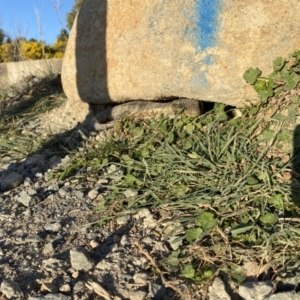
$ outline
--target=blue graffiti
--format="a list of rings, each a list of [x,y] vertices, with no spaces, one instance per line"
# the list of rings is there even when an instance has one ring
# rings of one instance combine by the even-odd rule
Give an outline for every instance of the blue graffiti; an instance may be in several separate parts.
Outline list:
[[[219,22],[219,16],[221,9],[221,4],[223,0],[194,0],[194,7],[183,8],[182,12],[185,18],[186,18],[195,26],[190,26],[183,29],[182,34],[192,43],[195,48],[196,52],[199,52],[203,54],[201,61],[194,62],[192,71],[193,75],[190,80],[192,85],[196,86],[200,86],[209,90],[210,86],[207,76],[209,72],[209,66],[214,65],[215,59],[207,50],[216,46],[218,42]]]
[[[219,19],[218,19],[220,8],[220,0],[196,0],[196,9],[197,19],[196,23],[197,27],[199,43],[201,50],[205,50],[215,46],[217,42],[218,24]]]

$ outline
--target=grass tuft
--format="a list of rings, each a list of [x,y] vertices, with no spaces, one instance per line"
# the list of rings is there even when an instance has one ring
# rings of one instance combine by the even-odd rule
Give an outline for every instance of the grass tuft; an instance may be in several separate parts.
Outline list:
[[[280,134],[283,129],[283,122],[277,134],[268,139],[261,139],[265,132],[277,124],[277,120],[265,122],[260,116],[268,108],[258,107],[250,107],[243,110],[242,117],[230,118],[216,106],[215,110],[197,118],[191,119],[181,115],[174,119],[162,118],[157,121],[135,120],[123,119],[115,128],[115,132],[109,141],[96,143],[73,156],[64,170],[58,170],[52,175],[62,180],[68,177],[81,175],[82,182],[89,176],[104,177],[112,165],[123,174],[113,185],[97,210],[101,223],[124,214],[134,213],[142,208],[147,208],[159,216],[159,220],[170,220],[184,229],[179,232],[174,230],[166,235],[165,239],[175,238],[180,247],[160,262],[167,271],[196,282],[210,279],[217,272],[225,272],[233,281],[239,283],[247,276],[240,266],[242,260],[249,260],[261,265],[266,272],[272,266],[273,272],[281,270],[289,260],[293,260],[300,249],[297,241],[300,237],[299,208],[298,201],[294,201],[291,190],[291,160],[284,160],[271,154],[273,148],[281,143]],[[124,193],[129,189],[136,191],[138,196],[126,198]]]
[[[54,108],[59,106],[64,103],[66,98],[63,93],[60,80],[60,76],[51,76],[36,80],[32,83],[27,83],[20,87],[13,87],[9,93],[1,95],[0,102],[0,157],[7,155],[20,159],[25,157],[31,153],[36,151],[53,138],[51,133],[41,135],[39,131],[35,130],[38,126],[38,117]],[[32,130],[26,130],[31,123]]]

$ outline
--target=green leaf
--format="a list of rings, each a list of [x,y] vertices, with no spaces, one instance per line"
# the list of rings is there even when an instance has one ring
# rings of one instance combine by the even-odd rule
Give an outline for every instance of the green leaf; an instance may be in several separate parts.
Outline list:
[[[122,155],[121,158],[127,166],[130,166],[134,165],[134,160],[132,160],[132,158],[128,155],[124,154],[126,155]]]
[[[283,121],[287,119],[287,116],[284,115],[280,113],[278,113],[274,115],[273,118],[274,119],[279,121]]]
[[[268,203],[272,205],[277,209],[282,209],[284,208],[283,195],[281,194],[276,194],[276,195],[272,197],[272,198],[268,200]]]
[[[185,235],[186,240],[190,243],[198,239],[201,234],[204,231],[200,228],[194,228],[186,230]]]
[[[277,57],[273,62],[273,68],[275,72],[280,71],[284,66],[286,62],[285,59],[284,59],[281,57]]]
[[[140,152],[142,157],[149,157],[150,156],[150,152],[149,148],[145,147],[144,146],[141,150],[141,152]]]
[[[276,223],[278,219],[277,215],[270,213],[268,213],[264,215],[260,217],[259,216],[259,221],[264,224],[274,224]]]
[[[287,67],[288,66],[284,66],[284,68],[280,71],[280,75],[283,80],[287,80],[290,74],[290,72]]]
[[[174,140],[174,135],[172,131],[171,134],[170,132],[166,138],[166,142],[170,143],[171,144]]]
[[[270,83],[264,80],[257,80],[254,86],[254,88],[258,94],[264,104],[266,102],[268,98],[273,96],[274,95],[273,84],[271,81]]]
[[[174,194],[178,197],[181,197],[185,195],[189,189],[188,188],[186,185],[182,184],[178,185],[174,190]]]
[[[141,137],[144,133],[144,129],[141,127],[135,127],[132,131],[133,136],[136,137]]]
[[[257,177],[255,176],[248,176],[246,180],[247,180],[247,184],[250,185],[255,185],[259,183],[259,181]]]
[[[268,89],[263,90],[259,92],[258,93],[259,96],[262,102],[262,103],[266,103],[268,99],[274,95],[274,93],[273,89],[268,88]]]
[[[252,226],[246,226],[238,228],[235,229],[231,231],[232,236],[235,237],[239,235],[247,232],[253,229],[254,227],[254,225],[250,225]]]
[[[180,251],[179,250],[171,253],[172,254],[165,258],[159,261],[159,264],[164,267],[167,271],[172,272],[177,272],[179,268],[179,261],[178,257],[180,253]]]
[[[214,273],[211,269],[205,268],[207,269],[197,271],[195,274],[194,279],[197,282],[202,282],[210,280],[213,277]]]
[[[274,137],[274,131],[272,130],[264,130],[261,136],[261,139],[267,142],[271,141]]]
[[[279,133],[277,138],[278,142],[284,142],[289,141],[291,140],[291,136],[289,132],[285,130],[282,129],[280,133]]]
[[[269,79],[274,81],[277,80],[282,80],[281,75],[280,73],[276,72],[272,72],[272,73],[268,75],[268,77]]]
[[[189,153],[187,156],[190,158],[195,159],[201,159],[202,157],[195,152],[191,152],[193,153]]]
[[[253,106],[249,108],[248,111],[247,110],[249,116],[252,116],[257,114],[259,110],[259,107],[257,106]]]
[[[291,102],[294,104],[298,104],[299,100],[299,97],[296,95],[295,95],[291,98]]]
[[[243,75],[243,77],[247,83],[251,84],[251,85],[255,84],[255,81],[256,83],[258,77],[261,75],[262,71],[258,68],[252,69],[254,68],[249,68]]]
[[[191,264],[186,264],[188,265],[184,265],[184,267],[180,274],[183,277],[191,279],[194,278],[195,272],[195,270]]]
[[[213,109],[216,115],[223,114],[225,109],[225,104],[221,103],[216,103],[215,102],[214,107]]]
[[[207,231],[212,229],[216,227],[218,222],[219,221],[215,218],[213,213],[209,212],[203,212],[198,216],[196,224],[199,226],[201,226],[204,231]]]
[[[295,73],[294,72],[290,74],[285,80],[286,84],[285,85],[285,90],[288,91],[289,91],[295,88],[297,85],[299,81],[299,76]]]
[[[191,139],[186,139],[183,149],[184,147],[184,150],[187,150],[192,148],[193,144],[193,143]]]
[[[139,185],[142,185],[143,183],[142,181],[137,178],[133,175],[131,174],[127,174],[124,179],[124,180],[127,185],[131,185],[135,183]]]
[[[195,126],[192,124],[187,124],[189,125],[186,125],[185,124],[184,129],[188,134],[192,134],[195,129]]]
[[[262,180],[266,180],[264,179],[268,178],[268,174],[265,170],[265,173],[263,170],[261,173],[260,171],[257,175],[257,178],[262,181]]]

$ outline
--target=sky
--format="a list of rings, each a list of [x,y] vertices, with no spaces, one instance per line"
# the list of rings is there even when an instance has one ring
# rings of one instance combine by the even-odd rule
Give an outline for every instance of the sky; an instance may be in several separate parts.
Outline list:
[[[18,36],[23,36],[27,39],[33,38],[39,41],[42,40],[51,45],[54,43],[62,28],[67,28],[66,23],[66,16],[71,10],[75,0],[0,0],[0,28],[13,39]],[[38,19],[40,19],[40,27],[38,24]],[[41,28],[41,34],[39,28]]]

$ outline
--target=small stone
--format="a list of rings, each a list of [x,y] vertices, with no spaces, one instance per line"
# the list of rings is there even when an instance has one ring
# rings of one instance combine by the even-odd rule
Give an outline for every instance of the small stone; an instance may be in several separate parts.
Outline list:
[[[96,238],[97,237],[97,233],[91,232],[87,234],[87,238],[91,240]]]
[[[83,234],[87,232],[88,231],[88,227],[84,225],[84,226],[80,228],[80,233],[84,233]]]
[[[137,214],[134,216],[136,219],[140,219],[149,217],[151,214],[152,213],[148,210],[150,209],[144,208],[140,210],[139,210]]]
[[[158,284],[152,283],[150,280],[149,285],[149,292],[150,296],[154,297],[158,299],[162,299],[166,294],[167,290],[164,286]]]
[[[110,250],[112,253],[118,251],[119,248],[117,243],[115,243],[110,246]]]
[[[41,286],[40,290],[41,292],[45,292],[56,293],[58,292],[58,290],[57,286],[51,283],[43,283]]]
[[[127,216],[122,216],[117,218],[116,221],[117,224],[119,225],[123,225],[128,223],[130,219],[130,215],[125,215]]]
[[[142,239],[142,242],[146,245],[151,246],[154,242],[152,238],[148,236],[146,236],[146,237]]]
[[[8,191],[15,188],[21,184],[23,180],[23,176],[22,175],[15,172],[11,172],[10,174],[3,179],[2,178],[1,187],[1,191]]]
[[[39,243],[43,241],[43,239],[37,235],[30,235],[26,237],[24,241],[26,242],[33,243]]]
[[[72,297],[68,296],[61,294],[53,294],[41,295],[39,294],[35,296],[29,296],[28,300],[71,300],[71,298]]]
[[[50,179],[50,175],[49,172],[45,172],[44,175],[44,179],[47,183]]]
[[[71,290],[71,288],[69,284],[63,284],[59,289],[59,291],[65,293],[69,293]]]
[[[129,244],[129,240],[128,236],[124,235],[123,235],[120,241],[120,245],[123,246],[128,245]]]
[[[57,272],[61,270],[66,264],[66,262],[65,261],[54,258],[48,258],[50,259],[43,260],[42,264],[44,269],[49,272]]]
[[[75,271],[72,273],[72,277],[76,279],[77,278],[79,277],[79,271]]]
[[[27,210],[24,210],[22,214],[25,216],[29,217],[30,215],[31,217],[31,213],[32,214],[30,209],[25,209]]]
[[[27,207],[32,206],[40,202],[40,198],[36,195],[29,195],[26,191],[22,191],[19,195],[17,199],[18,202]]]
[[[135,291],[137,292],[133,292],[130,296],[130,300],[142,300],[146,298],[147,294],[146,292],[140,291]]]
[[[100,243],[94,240],[91,240],[90,245],[93,249],[97,248],[100,244],[98,244]]]
[[[41,180],[42,180],[44,175],[42,174],[44,173],[39,172],[31,172],[35,174],[36,178],[40,179]],[[40,169],[36,170],[38,171]]]
[[[174,237],[169,238],[169,243],[173,250],[177,250],[182,244],[183,240],[181,237],[172,236]]]
[[[134,282],[137,284],[142,284],[146,285],[147,283],[148,278],[147,274],[143,273],[136,273],[133,277]]]
[[[216,277],[212,284],[209,288],[209,300],[221,300],[219,299],[225,300],[229,300],[231,299],[229,295],[227,294],[224,283],[223,282],[219,277]]]
[[[59,189],[59,187],[57,183],[52,183],[54,184],[49,185],[47,189],[48,193],[53,193],[58,191]]]
[[[98,196],[99,193],[98,190],[94,189],[92,190],[88,193],[88,197],[93,200],[94,199]]]
[[[80,292],[84,290],[85,286],[84,282],[83,281],[80,281],[76,282],[76,283],[73,288],[73,291],[75,294]]]
[[[277,293],[272,295],[265,299],[272,300],[300,300],[300,295],[293,291],[291,292],[285,292]]]
[[[110,182],[105,178],[101,178],[97,180],[97,184],[104,185],[108,184]]]
[[[19,298],[23,298],[23,294],[19,285],[17,282],[8,279],[4,279],[1,284],[0,289],[0,290],[8,299]]]
[[[153,228],[157,225],[156,222],[156,221],[151,213],[148,208],[142,208],[134,217],[137,219],[143,219],[143,224],[144,228]]]
[[[24,179],[23,185],[26,187],[28,187],[32,185],[33,184],[31,178],[27,177]]]
[[[25,164],[25,166],[26,168],[41,167],[45,164],[45,156],[39,154],[35,154],[30,157],[26,159]]]
[[[44,229],[51,233],[56,233],[60,231],[62,227],[62,225],[58,222],[50,223],[52,222],[45,224],[44,228],[46,228]]]
[[[78,199],[82,199],[84,197],[84,193],[81,191],[75,191],[75,195]]]
[[[250,300],[263,299],[267,297],[272,291],[273,287],[272,283],[269,281],[267,281],[263,282],[245,282],[239,285],[239,295],[246,300]]]
[[[95,267],[96,269],[105,270],[110,270],[112,268],[112,264],[104,260],[100,261]]]
[[[65,197],[66,195],[70,194],[70,192],[68,188],[64,187],[62,187],[58,192],[61,197]]]
[[[47,243],[44,247],[42,253],[45,255],[52,255],[54,252],[54,247],[52,243]]]
[[[138,191],[130,189],[128,189],[124,191],[124,194],[126,198],[130,198],[135,197],[138,195]]]
[[[74,248],[70,250],[70,254],[71,266],[75,269],[79,271],[81,270],[84,271],[88,271],[93,268],[94,264],[88,257],[89,253],[83,248]]]

